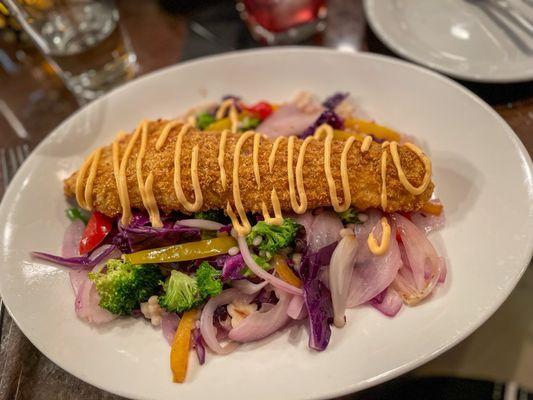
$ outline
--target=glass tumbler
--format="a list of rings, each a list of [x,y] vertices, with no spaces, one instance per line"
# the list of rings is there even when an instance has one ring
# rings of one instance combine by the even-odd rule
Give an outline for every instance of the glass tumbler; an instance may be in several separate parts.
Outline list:
[[[92,100],[134,76],[137,70],[136,55],[132,50],[127,34],[120,28],[118,11],[113,0],[0,0],[22,27],[41,51],[68,87],[82,104]]]

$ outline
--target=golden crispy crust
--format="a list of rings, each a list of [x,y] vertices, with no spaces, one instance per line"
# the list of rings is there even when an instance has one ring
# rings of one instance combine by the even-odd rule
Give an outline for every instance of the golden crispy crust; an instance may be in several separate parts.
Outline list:
[[[380,144],[373,143],[367,153],[360,153],[360,142],[355,142],[348,153],[347,166],[353,205],[360,209],[375,207],[380,208],[381,180],[381,155],[383,151],[389,152],[387,170],[387,192],[388,202],[386,211],[416,211],[430,199],[434,186],[432,182],[420,196],[415,196],[408,192],[400,182],[388,148],[382,149]],[[222,188],[217,158],[220,136],[219,132],[203,132],[192,129],[184,136],[180,161],[183,191],[189,200],[194,200],[190,173],[191,151],[194,145],[199,144],[199,156],[198,173],[204,199],[202,210],[224,208],[229,200],[233,203],[232,184],[233,153],[239,134],[228,134],[225,155],[225,167],[227,175],[227,189]],[[260,211],[262,200],[270,207],[270,195],[272,188],[276,189],[283,211],[291,211],[287,173],[287,140],[282,141],[276,154],[273,173],[269,173],[268,160],[273,142],[265,138],[260,138],[259,165],[262,187],[257,187],[253,171],[252,149],[253,139],[247,140],[241,151],[239,174],[241,197],[246,211]],[[175,210],[186,212],[176,198],[173,180],[175,144],[180,125],[172,129],[163,148],[159,152],[155,148],[155,142],[167,121],[158,120],[149,123],[148,141],[143,166],[144,180],[151,171],[154,176],[153,190],[159,208],[164,212]],[[308,198],[308,209],[331,205],[324,167],[324,141],[310,141],[305,154],[303,174],[305,190]],[[103,147],[92,191],[95,209],[109,216],[116,216],[122,213],[114,176],[112,161],[112,149],[110,145]],[[425,172],[424,166],[416,154],[405,147],[399,145],[399,153],[402,166],[409,181],[416,186],[421,185]],[[135,209],[143,209],[137,182],[135,164],[140,145],[138,139],[127,162],[126,174],[131,206]],[[331,164],[340,202],[343,198],[339,165],[344,142],[333,140]],[[67,196],[74,197],[77,172],[65,180],[64,191]],[[123,137],[119,144],[121,158],[132,134]],[[296,140],[293,160],[295,165],[302,141]]]

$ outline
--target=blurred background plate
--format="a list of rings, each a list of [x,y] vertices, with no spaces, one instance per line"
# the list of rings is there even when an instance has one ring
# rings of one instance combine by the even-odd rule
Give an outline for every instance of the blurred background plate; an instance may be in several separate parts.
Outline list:
[[[369,24],[378,37],[392,50],[401,56],[454,77],[468,80],[497,83],[527,81],[533,79],[533,3],[529,0],[441,0],[437,1],[419,0],[364,0],[364,7]]]
[[[453,346],[480,326],[504,301],[518,281],[530,259],[533,245],[533,192],[531,159],[509,126],[485,103],[455,82],[405,62],[370,54],[348,54],[325,49],[283,48],[230,53],[173,66],[133,81],[89,104],[60,125],[34,151],[15,176],[0,206],[0,290],[11,315],[32,343],[61,368],[102,389],[136,399],[195,399],[218,398],[269,400],[330,398],[372,386],[415,368]],[[384,124],[417,137],[432,159],[437,193],[446,206],[447,227],[432,237],[441,254],[446,254],[450,267],[449,279],[428,302],[404,310],[393,320],[366,306],[347,312],[347,327],[334,330],[328,351],[320,353],[308,350],[306,329],[292,327],[260,343],[245,345],[227,357],[209,355],[205,366],[199,367],[193,362],[185,385],[172,384],[169,366],[169,348],[160,331],[141,319],[120,319],[105,327],[93,328],[76,318],[68,275],[64,270],[31,259],[28,252],[36,250],[58,253],[68,220],[64,216],[65,203],[61,181],[77,168],[93,147],[109,143],[119,130],[132,130],[141,119],[171,118],[193,105],[231,93],[252,101],[267,99],[279,102],[306,88],[322,98],[338,90],[349,91],[360,109]]]

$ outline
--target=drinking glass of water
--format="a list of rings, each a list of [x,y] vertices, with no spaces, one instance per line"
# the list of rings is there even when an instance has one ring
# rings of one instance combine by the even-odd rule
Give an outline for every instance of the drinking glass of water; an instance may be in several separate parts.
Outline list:
[[[10,13],[20,24],[77,98],[82,104],[90,101],[134,76],[137,70],[136,57],[132,50],[126,33],[122,31],[118,23],[119,15],[113,0],[0,0],[6,5]]]

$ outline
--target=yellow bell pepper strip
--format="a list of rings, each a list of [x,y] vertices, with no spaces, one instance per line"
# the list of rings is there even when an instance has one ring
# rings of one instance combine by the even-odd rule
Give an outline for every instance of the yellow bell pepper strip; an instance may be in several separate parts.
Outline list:
[[[275,270],[281,279],[290,284],[298,288],[302,287],[302,282],[291,269],[287,264],[283,256],[279,255],[274,256],[274,264]]]
[[[233,247],[237,246],[237,241],[231,236],[222,236],[220,237],[192,242],[185,243],[163,247],[155,249],[151,249],[123,255],[123,259],[133,264],[148,264],[187,261],[215,256],[226,253]]]
[[[356,132],[352,132],[340,130],[334,130],[333,137],[335,139],[340,141],[344,141],[353,136],[354,137],[358,140],[362,141],[364,138],[366,136]]]
[[[192,309],[185,312],[181,318],[172,343],[170,355],[170,364],[173,376],[174,383],[182,383],[185,381],[187,370],[189,354],[191,333],[194,328],[198,313],[196,309]]]
[[[368,121],[359,119],[347,118],[344,123],[346,128],[355,129],[359,132],[363,134],[371,135],[378,139],[386,140],[391,141],[400,141],[401,135],[395,131],[391,129],[384,126],[378,124],[372,121]]]
[[[225,129],[230,129],[231,127],[231,122],[229,118],[230,117],[226,117],[215,121],[207,126],[205,129],[207,131],[221,131]]]
[[[420,209],[421,212],[437,216],[441,214],[443,210],[443,205],[439,203],[432,202],[428,202],[422,206],[421,211]]]

